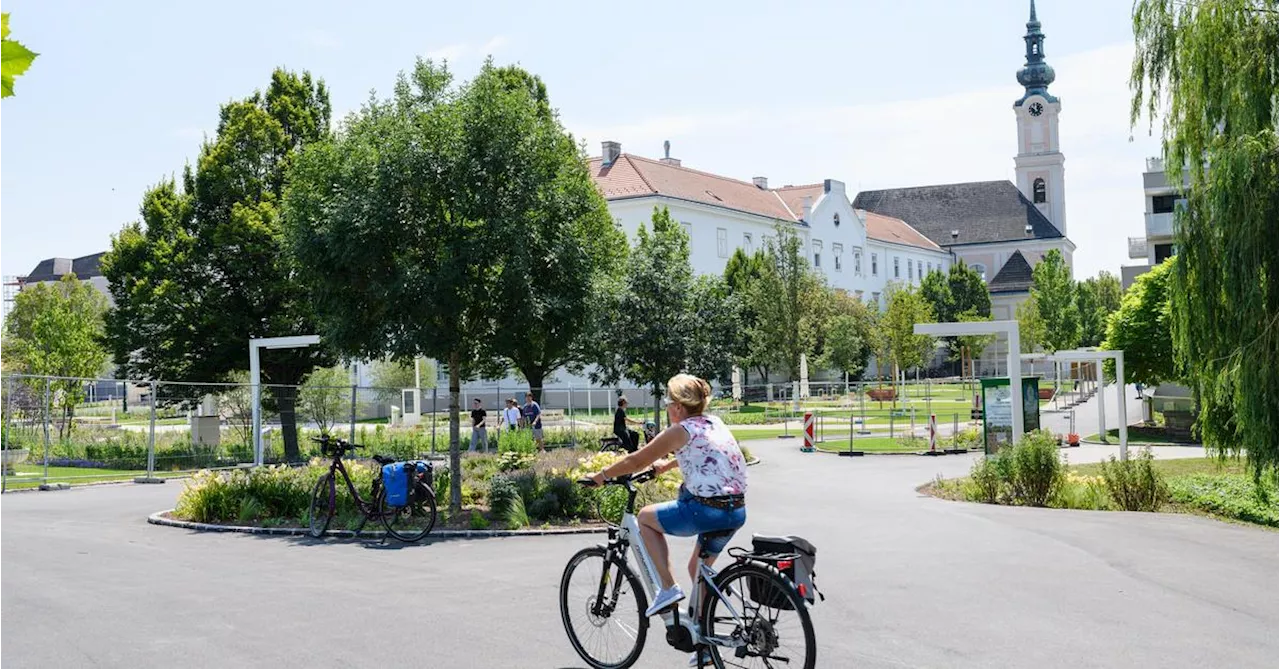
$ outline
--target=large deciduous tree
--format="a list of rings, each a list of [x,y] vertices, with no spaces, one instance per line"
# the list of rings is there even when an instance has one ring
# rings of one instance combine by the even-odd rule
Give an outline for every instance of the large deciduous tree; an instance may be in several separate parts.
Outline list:
[[[579,368],[590,359],[590,336],[596,310],[605,303],[603,291],[624,270],[627,247],[626,234],[616,226],[571,135],[563,128],[551,106],[542,80],[517,67],[494,68],[474,82],[463,113],[468,137],[483,137],[495,155],[480,167],[495,174],[508,174],[498,185],[501,198],[490,206],[490,216],[513,222],[473,261],[494,266],[503,297],[493,308],[492,351],[515,367],[539,400],[545,378],[559,367]],[[519,125],[490,138],[489,116],[499,113],[518,116]],[[519,156],[500,156],[502,151],[519,151]],[[501,370],[485,369],[492,377]]]
[[[735,357],[732,343],[738,335],[737,300],[718,277],[694,277],[689,258],[689,241],[678,222],[674,221],[666,208],[655,208],[651,221],[652,231],[641,225],[624,274],[615,290],[598,329],[597,368],[592,374],[599,382],[614,383],[622,377],[653,389],[655,420],[660,419],[657,402],[669,378],[680,372],[687,372],[709,379],[721,378],[728,373]]]
[[[2,13],[0,17],[0,49],[2,53],[0,60],[0,98],[11,97],[14,93],[14,81],[16,77],[24,74],[39,54],[31,51],[20,42],[10,39],[9,13]]]
[[[1115,275],[1102,270],[1097,277],[1091,277],[1077,284],[1076,302],[1081,332],[1080,347],[1097,347],[1107,335],[1107,322],[1112,313],[1120,308],[1122,291],[1120,281]]]
[[[767,383],[770,369],[777,363],[777,353],[768,347],[766,335],[761,329],[760,314],[752,297],[759,290],[765,274],[767,260],[763,249],[749,255],[739,247],[730,258],[726,266],[724,276],[727,292],[739,301],[739,335],[737,339],[740,347],[736,361],[744,373],[743,385],[749,385],[749,372],[754,368],[758,373],[762,383]]]
[[[1059,251],[1054,249],[1047,252],[1033,270],[1033,284],[1030,291],[1039,312],[1039,316],[1044,326],[1042,343],[1048,351],[1073,349],[1079,344],[1080,334],[1077,308],[1075,302],[1075,283],[1071,276],[1071,271]]]
[[[104,331],[103,316],[107,308],[106,298],[88,282],[81,282],[71,273],[52,284],[39,283],[26,287],[16,295],[12,311],[6,316],[3,354],[6,370],[49,377],[50,405],[58,409],[60,416],[57,425],[59,439],[71,432],[76,406],[83,400],[86,381],[102,374],[108,356],[101,342]],[[33,394],[43,394],[46,387],[44,379],[26,377],[23,381]]]
[[[163,181],[143,195],[141,223],[129,224],[115,237],[102,265],[116,304],[108,316],[109,341],[120,377],[196,382],[225,381],[234,371],[248,369],[248,339],[312,334],[318,331],[308,293],[295,278],[296,268],[284,247],[280,208],[289,166],[302,146],[324,139],[329,131],[330,106],[324,81],[278,69],[266,91],[222,106],[215,136],[202,146],[195,169],[184,169],[182,189],[171,180]],[[267,350],[262,357],[262,380],[281,416],[286,458],[292,462],[300,458],[295,419],[296,387],[315,366],[334,363],[325,348]],[[165,393],[175,401],[190,401],[193,394],[210,390],[196,386],[171,386]]]
[[[826,320],[828,309],[825,298],[827,293],[822,277],[813,268],[803,250],[800,238],[787,224],[781,223],[776,228],[776,237],[766,250],[765,271],[750,299],[753,308],[758,315],[759,345],[767,350],[773,351],[779,364],[787,370],[790,381],[800,380],[800,362],[802,354],[812,357],[820,352],[821,329]]]
[[[1278,185],[1277,134],[1278,56],[1277,0],[1137,0],[1132,16],[1136,47],[1131,78],[1132,98],[1131,123],[1136,125],[1143,115],[1163,118],[1164,163],[1170,183],[1183,184],[1183,170],[1190,172],[1185,209],[1177,215],[1179,260],[1170,278],[1174,351],[1185,368],[1199,406],[1196,427],[1206,445],[1222,452],[1246,452],[1257,473],[1276,466],[1278,450],[1278,329],[1277,254]]]
[[[621,244],[570,140],[549,108],[544,87],[537,78],[515,68],[498,68],[487,62],[475,79],[456,87],[447,68],[420,59],[411,74],[401,75],[390,100],[370,100],[333,139],[310,146],[298,159],[285,206],[291,245],[321,317],[325,339],[346,356],[361,359],[431,357],[448,369],[450,404],[450,453],[452,470],[459,471],[459,397],[462,381],[480,373],[500,373],[491,360],[505,356],[536,386],[540,374],[570,359],[582,329],[594,277],[618,259]],[[461,508],[461,477],[451,478],[450,508]]]
[[[1164,381],[1175,381],[1179,378],[1173,349],[1169,287],[1170,276],[1178,259],[1174,256],[1139,277],[1123,296],[1120,309],[1111,316],[1107,325],[1107,335],[1102,347],[1111,350],[1124,350],[1126,381],[1154,386]],[[1108,360],[1107,366],[1108,372],[1114,372],[1114,363]]]
[[[823,366],[838,370],[855,380],[861,379],[874,348],[874,315],[865,303],[840,290],[832,290],[832,314],[826,326],[823,341],[823,352],[818,362]]]

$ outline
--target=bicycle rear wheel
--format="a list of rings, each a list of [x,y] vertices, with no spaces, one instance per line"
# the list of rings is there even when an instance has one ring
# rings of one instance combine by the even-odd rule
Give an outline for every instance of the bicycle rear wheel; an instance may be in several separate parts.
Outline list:
[[[323,537],[331,522],[335,511],[335,475],[331,472],[320,477],[314,486],[308,513],[309,535],[317,539]]]
[[[794,668],[813,669],[816,661],[816,640],[806,603],[789,579],[772,567],[754,562],[741,562],[730,567],[716,577],[715,585],[728,601],[729,607],[713,592],[704,601],[702,616],[702,629],[704,636],[743,643],[735,649],[709,644],[709,651],[718,656],[726,668],[739,669],[769,668],[783,666]]]
[[[390,535],[403,542],[412,543],[421,540],[433,529],[437,516],[437,506],[435,496],[429,487],[421,481],[416,481],[408,503],[400,507],[394,507],[387,504],[386,500],[385,489],[380,489],[377,494],[376,505],[383,524]]]
[[[646,597],[638,578],[626,564],[610,560],[604,547],[596,546],[581,550],[571,558],[563,574],[560,587],[560,607],[563,624],[575,651],[587,664],[596,669],[623,669],[634,664],[640,656],[647,635],[648,621],[644,614],[647,607]]]

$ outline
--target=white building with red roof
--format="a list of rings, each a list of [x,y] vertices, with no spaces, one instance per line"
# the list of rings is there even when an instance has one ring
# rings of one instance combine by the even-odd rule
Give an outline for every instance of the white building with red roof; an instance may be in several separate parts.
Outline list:
[[[854,209],[843,182],[829,178],[818,184],[770,188],[765,177],[756,177],[750,182],[691,169],[669,155],[657,160],[623,152],[620,144],[609,140],[602,144],[602,156],[590,159],[589,170],[616,221],[632,239],[641,225],[648,225],[656,208],[667,208],[673,219],[681,222],[690,238],[691,263],[698,274],[720,274],[737,248],[751,254],[766,247],[777,233],[777,225],[789,226],[802,242],[814,267],[824,274],[829,284],[864,299],[882,303],[887,283],[918,284],[929,270],[949,268],[951,254],[898,218]]]

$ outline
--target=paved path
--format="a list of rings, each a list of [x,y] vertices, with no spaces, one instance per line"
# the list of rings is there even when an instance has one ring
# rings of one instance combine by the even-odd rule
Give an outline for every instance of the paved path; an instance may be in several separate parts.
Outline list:
[[[1277,533],[1187,516],[1007,508],[948,502],[918,495],[915,485],[967,471],[973,456],[841,458],[830,454],[800,454],[794,440],[752,443],[765,462],[751,470],[751,517],[737,544],[752,532],[800,534],[819,546],[819,582],[828,600],[813,610],[823,667],[1045,667],[1274,667],[1279,645]],[[580,667],[558,621],[557,582],[567,558],[593,537],[540,537],[445,541],[410,547],[197,533],[145,524],[147,513],[171,506],[181,483],[116,486],[3,496],[3,664],[7,667],[334,667],[404,665],[435,667]],[[656,627],[638,667],[682,667],[686,657],[666,647]]]

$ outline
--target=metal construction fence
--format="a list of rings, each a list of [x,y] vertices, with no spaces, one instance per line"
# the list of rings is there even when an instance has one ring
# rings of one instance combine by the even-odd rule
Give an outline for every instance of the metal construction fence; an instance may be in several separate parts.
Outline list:
[[[311,438],[325,432],[369,447],[368,452],[409,458],[447,454],[451,438],[448,390],[366,387],[261,384],[261,449],[255,448],[251,384],[73,378],[10,374],[0,377],[3,461],[0,491],[61,483],[142,480],[185,475],[204,469],[225,469],[307,461],[320,453]],[[907,449],[928,435],[929,416],[936,416],[937,434],[954,440],[965,428],[979,425],[973,412],[978,383],[971,379],[934,379],[887,382],[808,382],[717,386],[708,412],[720,416],[742,441],[800,435],[805,413],[812,413],[819,442],[866,439],[904,441]],[[630,420],[667,422],[650,389],[562,384],[541,389],[495,383],[466,385],[458,395],[460,448],[492,451],[533,450],[540,444],[520,411],[529,392],[539,398],[542,447],[598,448],[612,432],[619,397],[628,398]],[[1051,401],[1053,407],[1071,406],[1092,394],[1088,384],[1059,384]],[[484,433],[472,429],[473,409],[484,410]],[[520,417],[511,422],[503,413],[512,400]]]

